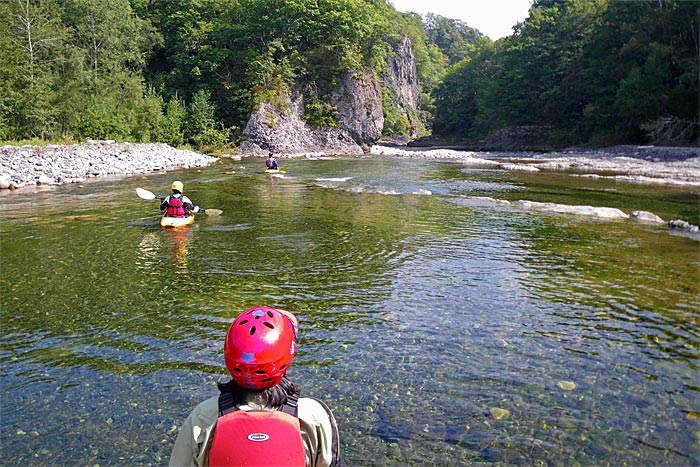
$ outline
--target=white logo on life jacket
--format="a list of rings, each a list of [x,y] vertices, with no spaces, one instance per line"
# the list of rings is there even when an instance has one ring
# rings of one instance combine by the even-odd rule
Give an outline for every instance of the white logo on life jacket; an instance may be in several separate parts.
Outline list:
[[[270,439],[270,435],[263,433],[253,433],[249,435],[248,434],[247,439],[254,442],[262,442],[266,441]]]

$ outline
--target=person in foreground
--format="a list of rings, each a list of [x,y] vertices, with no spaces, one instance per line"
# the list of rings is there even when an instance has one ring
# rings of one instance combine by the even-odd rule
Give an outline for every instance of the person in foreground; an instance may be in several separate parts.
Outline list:
[[[247,310],[234,320],[227,333],[224,345],[224,360],[232,379],[228,383],[218,385],[220,395],[203,401],[190,413],[180,430],[171,454],[169,465],[173,467],[188,466],[317,466],[346,466],[340,451],[338,426],[335,418],[326,404],[312,397],[300,397],[299,388],[285,376],[296,353],[297,318],[290,311],[264,306],[257,306]]]
[[[266,165],[267,169],[278,170],[279,168],[278,164],[272,152],[270,152],[266,161]]]
[[[164,211],[164,215],[167,217],[176,217],[180,218],[189,216],[191,212],[196,212],[200,209],[195,206],[190,199],[182,194],[184,190],[184,184],[180,181],[174,181],[171,186],[172,194],[164,198],[160,206],[161,211]]]

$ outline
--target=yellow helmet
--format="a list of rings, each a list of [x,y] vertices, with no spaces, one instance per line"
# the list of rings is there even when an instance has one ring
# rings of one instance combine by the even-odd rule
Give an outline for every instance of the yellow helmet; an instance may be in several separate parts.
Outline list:
[[[176,190],[181,193],[184,191],[184,187],[182,182],[180,181],[174,181],[171,186],[172,191],[173,190]]]

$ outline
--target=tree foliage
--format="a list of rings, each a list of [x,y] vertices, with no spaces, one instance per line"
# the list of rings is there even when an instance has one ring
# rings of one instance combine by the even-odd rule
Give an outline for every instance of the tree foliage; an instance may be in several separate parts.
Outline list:
[[[497,41],[494,48],[489,45],[481,46],[476,54],[452,68],[436,92],[435,132],[477,138],[508,126],[537,125],[552,129],[553,141],[562,144],[601,143],[644,141],[683,144],[697,142],[699,117],[698,64],[698,40],[700,3],[666,0],[640,0],[633,2],[605,0],[538,0],[533,3],[527,19],[519,25],[514,35]],[[658,140],[650,131],[658,125],[667,126],[669,121],[686,122],[676,140]],[[656,135],[670,133],[657,130]]]
[[[385,133],[410,134],[418,118],[437,134],[477,138],[511,125],[547,126],[556,142],[570,143],[625,141],[690,142],[698,140],[698,39],[700,8],[698,2],[675,0],[534,0],[527,19],[515,27],[512,36],[493,42],[462,21],[431,15],[397,12],[389,0],[115,0],[8,0],[0,3],[0,132],[1,140],[106,138],[209,147],[227,144],[261,101],[282,103],[294,93],[303,93],[307,122],[316,126],[337,126],[337,110],[330,99],[341,73],[370,70],[381,79],[405,36],[410,39],[420,85],[422,108],[408,116],[397,108],[387,87],[382,89]]]

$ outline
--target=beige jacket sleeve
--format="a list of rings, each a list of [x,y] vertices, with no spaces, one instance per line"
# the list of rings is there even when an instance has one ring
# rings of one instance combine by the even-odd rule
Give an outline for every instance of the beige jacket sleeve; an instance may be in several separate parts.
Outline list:
[[[334,417],[326,405],[320,401],[310,398],[300,398],[298,402],[298,409],[302,439],[305,447],[307,467],[328,467],[338,464],[340,458],[338,428]],[[213,397],[199,404],[190,414],[181,428],[173,448],[169,464],[170,467],[206,467],[207,454],[218,416],[218,397]],[[257,409],[265,409],[260,407],[241,406],[242,410]]]
[[[298,402],[298,412],[302,437],[305,447],[307,467],[326,467],[339,465],[340,455],[338,427],[335,419],[330,410],[325,404],[318,400],[310,398],[300,398]]]
[[[199,404],[190,414],[182,425],[172,451],[169,463],[169,467],[205,467],[207,449],[213,434],[214,427],[218,418],[218,397],[212,397]]]

